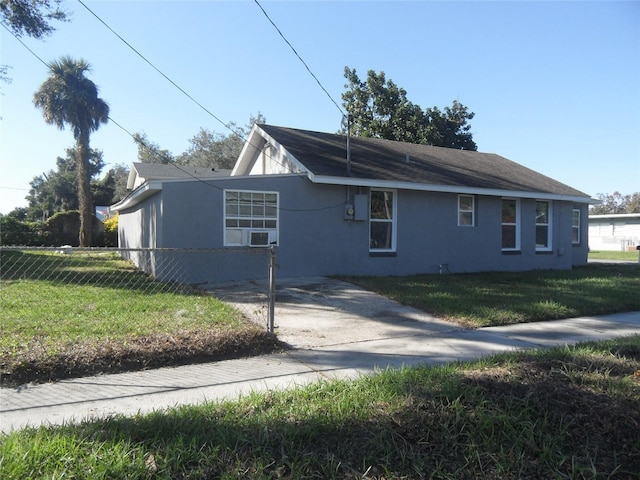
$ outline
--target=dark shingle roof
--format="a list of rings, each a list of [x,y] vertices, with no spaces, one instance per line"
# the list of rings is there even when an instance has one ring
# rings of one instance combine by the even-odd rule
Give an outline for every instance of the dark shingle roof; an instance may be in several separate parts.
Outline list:
[[[505,158],[495,154],[361,137],[351,137],[351,178],[410,183],[438,186],[474,188],[588,197],[588,195],[569,186]],[[315,176],[346,177],[346,136],[267,125],[259,125],[266,133],[283,146]]]
[[[222,176],[229,176],[231,171],[223,169],[219,170],[210,168],[185,166],[177,166],[173,164],[157,164],[138,162],[133,164],[139,176],[147,180],[158,179],[197,178],[208,178]]]

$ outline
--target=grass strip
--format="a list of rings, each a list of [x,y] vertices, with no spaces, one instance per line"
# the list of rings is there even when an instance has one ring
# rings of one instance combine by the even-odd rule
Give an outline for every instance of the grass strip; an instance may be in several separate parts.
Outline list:
[[[274,478],[385,479],[460,478],[511,479],[520,478],[637,478],[640,464],[640,336],[537,351],[503,354],[472,363],[389,370],[354,381],[326,381],[293,390],[249,395],[236,402],[211,403],[132,417],[115,417],[76,425],[22,430],[0,437],[0,477],[5,478],[246,478],[251,479]]]
[[[442,318],[459,323],[471,328],[491,326],[640,310],[640,265],[591,264],[571,270],[541,270],[525,272],[493,272],[447,275],[421,275],[401,277],[340,277],[366,289],[378,292],[403,304],[412,306]]]
[[[632,262],[638,262],[639,256],[639,252],[634,250],[635,251],[590,251],[587,257],[591,260],[610,260]]]

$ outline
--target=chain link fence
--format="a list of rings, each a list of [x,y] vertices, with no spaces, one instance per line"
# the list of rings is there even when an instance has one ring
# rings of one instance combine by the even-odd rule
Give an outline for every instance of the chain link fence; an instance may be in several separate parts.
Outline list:
[[[275,249],[256,248],[236,249],[141,249],[64,247],[56,248],[34,247],[0,247],[0,289],[9,282],[32,280],[57,283],[70,288],[81,285],[98,288],[134,290],[138,295],[147,295],[152,302],[152,294],[164,292],[173,293],[193,293],[194,289],[211,294],[234,306],[248,318],[273,331],[273,318],[268,316],[273,307],[270,303],[276,301],[269,280],[270,270],[275,264]]]

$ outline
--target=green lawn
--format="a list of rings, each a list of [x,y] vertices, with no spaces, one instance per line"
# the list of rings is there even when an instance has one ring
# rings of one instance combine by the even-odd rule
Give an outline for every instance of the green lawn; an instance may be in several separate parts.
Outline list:
[[[366,289],[378,292],[404,304],[413,306],[440,317],[472,327],[490,326],[591,315],[640,310],[640,265],[589,264],[569,271],[498,272],[448,275],[421,275],[401,277],[341,277]]]
[[[590,251],[588,255],[589,259],[606,260],[626,261],[631,262],[638,262],[639,252],[635,251],[630,252],[614,251]]]
[[[157,282],[114,254],[90,253],[66,255],[37,251],[33,252],[3,251],[0,260],[0,332],[0,354],[2,381],[11,384],[34,380],[46,380],[81,374],[128,370],[186,361],[195,358],[238,356],[251,350],[260,352],[275,348],[276,342],[264,329],[246,320],[238,310],[210,295],[174,284]]]
[[[129,263],[112,254],[90,257],[75,257],[39,252],[33,253],[3,252],[1,260],[4,272],[0,281],[2,292],[0,299],[0,328],[3,333],[0,344],[3,354],[17,354],[36,339],[42,348],[55,350],[63,344],[78,342],[93,343],[105,340],[124,339],[141,335],[171,333],[181,330],[216,327],[232,328],[243,323],[240,313],[214,297],[173,285],[163,284],[138,271]]]
[[[29,429],[0,436],[0,478],[15,479],[31,478],[226,479],[318,478],[329,479],[552,479],[637,479],[640,463],[640,336],[611,341],[545,350],[506,354],[471,363],[386,371],[354,381],[327,381],[288,391],[249,395],[239,401],[183,407],[160,413],[93,421],[74,426]]]

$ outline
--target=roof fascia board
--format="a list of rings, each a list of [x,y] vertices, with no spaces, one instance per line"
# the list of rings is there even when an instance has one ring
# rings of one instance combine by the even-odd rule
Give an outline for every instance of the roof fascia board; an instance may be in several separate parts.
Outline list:
[[[138,174],[135,163],[132,163],[132,164],[127,180],[127,186],[126,184],[127,189],[132,189],[137,177],[138,177]]]
[[[238,171],[242,168],[244,172],[258,156],[264,145],[264,137],[257,132],[259,128],[257,124],[254,124],[248,136],[248,138],[245,142],[231,173],[231,176],[238,175]]]
[[[245,160],[244,156],[249,144],[252,144],[253,136],[255,135],[259,136],[261,140],[273,146],[279,151],[296,167],[299,172],[310,173],[306,167],[282,145],[256,124],[254,124],[248,140],[243,148],[238,161],[232,171],[231,176],[241,175],[245,175],[251,165],[251,162],[257,158],[257,155],[251,157]],[[254,147],[256,152],[260,152],[265,143],[260,142],[260,149]],[[246,173],[239,174],[240,167],[244,167],[242,171]]]
[[[640,213],[633,213],[629,214],[609,214],[589,215],[590,220],[591,219],[621,219],[640,218]]]
[[[473,187],[465,187],[442,185],[416,184],[418,183],[365,179],[358,179],[347,177],[318,176],[309,172],[309,178],[313,183],[326,184],[386,188],[461,194],[468,194],[505,197],[513,197],[544,200],[559,200],[591,204],[596,201],[589,197],[565,195],[552,194],[540,192],[515,191],[495,189],[488,189]]]
[[[161,191],[163,182],[155,180],[151,180],[144,183],[137,189],[129,194],[126,198],[115,204],[110,207],[110,211],[120,211],[135,206],[143,200]]]

